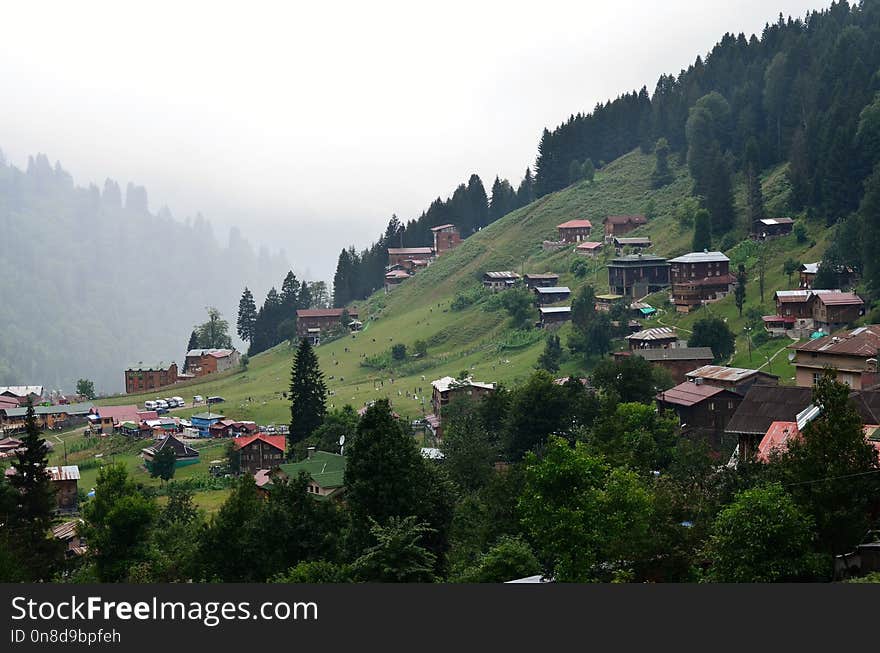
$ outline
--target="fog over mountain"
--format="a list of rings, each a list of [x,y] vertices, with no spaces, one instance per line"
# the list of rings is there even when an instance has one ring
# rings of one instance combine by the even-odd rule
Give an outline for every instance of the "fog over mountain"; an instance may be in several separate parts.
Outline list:
[[[98,392],[123,391],[123,369],[132,362],[176,361],[181,366],[192,326],[206,319],[205,306],[216,306],[234,326],[238,297],[246,283],[260,300],[272,284],[279,285],[289,266],[283,251],[255,250],[235,227],[224,237],[216,236],[209,220],[199,214],[184,220],[175,219],[166,207],[151,213],[146,188],[129,183],[124,191],[117,182],[107,178],[101,189],[96,185],[76,186],[70,174],[43,154],[29,158],[26,171],[6,163],[0,154],[0,236],[3,245],[0,260],[0,288],[2,323],[0,330],[0,384],[39,384],[71,392],[78,378],[94,379]]]

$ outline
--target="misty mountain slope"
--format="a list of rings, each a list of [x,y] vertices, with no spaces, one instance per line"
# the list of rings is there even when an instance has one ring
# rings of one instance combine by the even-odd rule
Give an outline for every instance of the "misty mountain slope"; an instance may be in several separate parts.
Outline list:
[[[555,237],[556,225],[571,218],[592,219],[598,237],[602,218],[607,214],[643,212],[650,202],[654,206],[648,225],[632,233],[649,235],[655,244],[652,252],[671,257],[690,250],[692,229],[680,226],[676,211],[688,200],[692,183],[685,167],[673,166],[675,182],[657,191],[649,183],[655,159],[636,150],[605,166],[592,184],[583,182],[546,196],[484,228],[388,295],[380,292],[358,305],[366,324],[365,331],[316,348],[331,396],[328,402],[338,408],[347,403],[357,407],[373,399],[389,397],[398,412],[409,417],[422,416],[422,400],[430,401],[430,381],[445,375],[456,375],[466,368],[476,379],[514,384],[524,381],[532,372],[545,343],[543,331],[524,332],[512,330],[505,310],[484,299],[461,310],[450,310],[455,299],[473,294],[484,271],[511,269],[528,272],[559,272],[560,282],[576,291],[586,283],[594,284],[598,292],[607,290],[607,273],[601,261],[590,265],[587,276],[579,279],[569,271],[572,262],[581,258],[569,247],[557,252],[542,251],[542,240]],[[247,371],[188,385],[176,392],[183,396],[219,394],[227,399],[222,411],[237,418],[282,423],[289,421],[289,403],[281,395],[288,387],[293,350],[285,344],[254,357]],[[819,236],[822,228],[810,225],[810,233],[819,242],[797,245],[792,237],[777,242],[768,261],[767,294],[786,285],[782,271],[783,259],[791,255],[802,260],[817,260],[828,241]],[[428,343],[427,356],[379,369],[362,365],[365,358],[386,356],[392,344],[404,343],[410,352],[418,339]],[[780,168],[767,176],[764,185],[766,203],[774,211],[785,211],[788,191]],[[563,366],[560,375],[585,373],[583,362],[572,356]],[[739,220],[744,220],[743,187],[737,184]],[[747,307],[760,305],[754,283],[747,298]],[[126,403],[152,396],[113,398],[112,403]],[[732,296],[714,306],[727,312],[732,304]],[[697,311],[682,322],[685,327],[705,312]],[[570,326],[560,330],[565,343]],[[737,333],[741,325],[732,317]]]
[[[175,360],[181,364],[192,325],[205,320],[205,306],[215,305],[234,323],[239,289],[248,283],[258,296],[282,278],[288,264],[279,257],[272,258],[264,251],[257,256],[235,230],[227,247],[219,245],[203,217],[185,223],[174,220],[166,209],[154,215],[148,211],[145,189],[130,185],[124,197],[119,185],[109,180],[103,189],[74,187],[72,177],[57,164],[53,167],[43,154],[30,159],[26,172],[0,162],[0,384],[38,384],[71,392],[78,377],[94,379],[98,391],[121,391],[124,368],[131,363]]]

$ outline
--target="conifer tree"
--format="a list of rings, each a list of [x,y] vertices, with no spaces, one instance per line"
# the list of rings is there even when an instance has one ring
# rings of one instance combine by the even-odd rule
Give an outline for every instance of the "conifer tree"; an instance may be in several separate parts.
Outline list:
[[[296,277],[292,271],[289,270],[282,283],[280,297],[282,306],[285,313],[285,318],[294,313],[297,308],[298,301],[299,285]]]
[[[748,142],[745,154],[745,169],[748,222],[752,233],[760,233],[760,220],[764,219],[765,215],[760,176],[760,161],[757,141],[753,137]]]
[[[692,243],[692,250],[696,252],[707,250],[711,247],[711,222],[709,212],[704,209],[698,209],[694,215],[694,231]]]
[[[516,202],[518,206],[524,206],[535,200],[535,193],[534,189],[535,183],[531,170],[528,167],[525,172],[524,177],[516,191]]]
[[[198,335],[196,330],[192,330],[187,347],[187,352],[191,351],[195,349],[198,349],[200,345]]]
[[[239,305],[237,323],[237,333],[242,340],[249,342],[254,338],[254,330],[257,317],[257,311],[253,296],[249,289],[245,286]]]
[[[673,176],[669,167],[668,158],[670,148],[666,138],[660,138],[655,145],[655,159],[656,157],[655,167],[652,174],[652,187],[656,189],[667,185],[673,181]]]
[[[291,447],[309,437],[323,422],[326,412],[326,387],[317,357],[308,340],[304,338],[301,341],[294,359],[291,374],[290,394],[291,400],[291,423],[288,437]]]
[[[298,300],[297,304],[299,309],[309,309],[312,305],[312,292],[305,280],[301,283],[298,296]]]

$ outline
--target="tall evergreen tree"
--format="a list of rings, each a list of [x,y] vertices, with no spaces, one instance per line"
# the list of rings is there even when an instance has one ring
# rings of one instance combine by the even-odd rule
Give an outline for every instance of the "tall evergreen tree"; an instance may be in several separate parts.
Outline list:
[[[694,232],[692,242],[692,250],[696,252],[707,250],[711,247],[711,219],[708,211],[704,209],[698,209],[694,215]]]
[[[188,352],[196,349],[200,348],[200,344],[197,332],[195,329],[191,333],[188,343],[187,350]]]
[[[317,357],[308,340],[303,338],[295,355],[291,373],[290,395],[291,401],[291,422],[288,436],[291,447],[309,437],[323,422],[326,412],[326,396],[327,390]]]
[[[286,318],[294,313],[298,306],[299,284],[296,277],[292,271],[289,270],[282,283],[280,297],[281,302]]]
[[[312,296],[311,291],[305,279],[301,284],[298,296],[298,308],[303,309],[309,309],[312,305]]]
[[[237,333],[242,340],[249,342],[253,339],[255,326],[257,317],[257,311],[253,296],[249,289],[245,286],[239,305],[237,323]]]
[[[717,236],[721,236],[727,233],[733,228],[735,220],[731,174],[724,157],[717,153],[711,165],[711,176],[707,182],[705,201],[705,207],[710,213],[712,225],[712,233]]]
[[[666,138],[660,138],[657,142],[654,149],[655,153],[655,166],[652,175],[652,187],[656,189],[664,187],[673,181],[673,176],[669,166],[668,159],[670,148]]]
[[[527,167],[523,178],[516,192],[516,202],[518,206],[524,206],[535,200],[535,184],[531,169]]]
[[[765,215],[760,175],[760,155],[756,139],[752,137],[748,142],[745,153],[746,202],[749,227],[752,233],[760,233],[760,220],[764,219]]]

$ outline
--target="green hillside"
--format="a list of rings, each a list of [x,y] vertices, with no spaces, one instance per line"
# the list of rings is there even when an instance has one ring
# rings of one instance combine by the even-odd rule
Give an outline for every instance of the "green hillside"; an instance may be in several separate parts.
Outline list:
[[[331,395],[328,403],[338,408],[348,403],[358,408],[370,400],[389,397],[399,413],[414,419],[430,409],[430,381],[444,375],[456,375],[466,368],[476,379],[515,384],[529,376],[544,345],[544,335],[540,330],[516,331],[496,299],[481,292],[479,279],[484,271],[512,269],[521,272],[554,272],[560,274],[560,283],[575,290],[587,282],[595,285],[598,293],[608,288],[603,261],[589,262],[588,274],[579,280],[570,271],[571,263],[580,258],[570,247],[560,251],[542,251],[542,240],[555,238],[557,224],[573,218],[589,218],[599,230],[603,217],[609,214],[648,213],[650,222],[632,235],[649,235],[654,243],[653,253],[670,257],[690,251],[691,228],[679,226],[678,212],[689,196],[691,181],[685,167],[674,167],[675,182],[657,191],[649,186],[655,158],[635,150],[604,167],[592,183],[580,182],[511,213],[466,240],[459,247],[387,295],[380,291],[359,306],[365,325],[363,332],[320,346],[317,350]],[[285,423],[289,418],[289,405],[282,395],[287,389],[292,351],[286,343],[252,358],[248,370],[176,388],[173,393],[189,398],[196,394],[223,396],[227,401],[222,407],[224,414],[261,423]],[[772,312],[773,290],[788,287],[782,265],[788,257],[804,262],[819,260],[830,235],[822,227],[810,225],[806,244],[798,244],[794,236],[768,243],[764,312]],[[679,325],[685,335],[695,319],[710,312],[728,318],[734,331],[741,335],[745,320],[739,318],[732,297],[682,318],[670,310],[663,292],[650,299],[662,311],[655,323]],[[788,189],[783,170],[776,168],[763,179],[768,215],[785,215]],[[746,308],[759,305],[755,244],[743,241],[727,251],[734,263],[746,262],[750,277]],[[417,339],[427,342],[427,354],[381,370],[361,364],[366,360],[383,357],[390,363],[389,349],[400,342],[411,352]],[[751,354],[754,367],[789,343],[775,339]],[[734,364],[748,365],[747,341],[740,335]],[[773,360],[771,369],[786,379],[791,376],[784,354]],[[560,374],[585,373],[578,360],[567,360]],[[114,397],[106,403],[141,402],[156,395]],[[737,184],[737,208],[740,220],[744,219],[742,182]],[[452,310],[453,303],[465,304],[473,302],[460,310]]]

